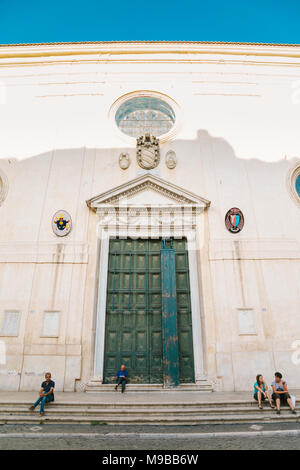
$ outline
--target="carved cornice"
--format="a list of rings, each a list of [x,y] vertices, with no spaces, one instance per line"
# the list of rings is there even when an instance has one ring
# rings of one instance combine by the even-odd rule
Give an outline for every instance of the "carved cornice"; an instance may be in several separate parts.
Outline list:
[[[62,42],[36,43],[27,43],[5,44],[0,44],[0,47],[21,47],[44,46],[55,46],[64,45],[62,46],[75,45],[77,46],[86,45],[150,45],[154,44],[156,45],[168,45],[172,44],[187,45],[227,45],[234,46],[238,45],[245,46],[257,46],[280,47],[296,47],[300,46],[300,44],[276,43],[264,43],[246,42],[242,42],[214,41],[186,41],[182,40],[168,41],[169,40],[163,41],[158,40],[136,41],[133,40],[129,41],[123,40],[119,41],[94,41]]]
[[[210,205],[209,201],[151,174],[147,173],[137,178],[87,201],[87,205],[95,211],[96,211],[99,219],[99,226],[105,231],[115,231],[122,234],[135,233],[137,237],[142,233],[152,236],[155,235],[159,236],[164,233],[181,233],[195,230],[197,223],[199,214]],[[157,192],[164,196],[160,204],[151,204],[151,193],[148,200],[135,204],[130,204],[130,198],[136,194],[146,191],[147,190]],[[119,203],[124,197],[128,199],[125,204]]]
[[[88,206],[94,210],[96,210],[104,205],[119,206],[120,201],[127,199],[127,204],[130,205],[130,198],[137,194],[147,190],[151,190],[162,195],[166,198],[166,201],[158,206],[167,206],[169,199],[171,205],[177,204],[181,206],[198,206],[204,209],[210,205],[210,201],[182,188],[158,177],[148,173],[128,182],[103,193],[86,201]],[[153,206],[150,199],[148,203],[140,204],[141,208],[142,209],[147,206],[155,207]]]
[[[203,64],[203,55],[223,55],[222,62],[230,62],[234,56],[242,56],[241,63],[255,63],[268,64],[268,57],[300,58],[300,44],[276,44],[209,42],[177,42],[173,41],[159,42],[137,42],[133,41],[115,42],[107,42],[58,43],[38,44],[28,44],[0,45],[0,59],[4,59],[2,65],[42,65],[49,62],[61,62],[68,63],[88,61],[97,63],[101,62],[130,63],[138,62],[153,63],[166,63],[175,62],[186,63],[199,62]],[[299,65],[299,61],[292,64],[278,61],[277,65]],[[248,56],[261,57],[261,60],[248,60]],[[151,58],[142,60],[142,55],[148,55],[152,54]],[[171,57],[176,54],[181,57]],[[161,53],[165,57],[158,57]],[[6,59],[13,59],[10,63]],[[197,58],[197,54],[202,56]]]
[[[136,186],[125,191],[119,196],[114,196],[103,201],[103,203],[108,204],[114,204],[121,200],[125,198],[129,198],[140,192],[145,190],[150,189],[154,191],[167,197],[168,198],[180,203],[189,204],[191,203],[191,200],[183,196],[179,195],[172,191],[162,187],[150,181],[145,181],[145,182]]]

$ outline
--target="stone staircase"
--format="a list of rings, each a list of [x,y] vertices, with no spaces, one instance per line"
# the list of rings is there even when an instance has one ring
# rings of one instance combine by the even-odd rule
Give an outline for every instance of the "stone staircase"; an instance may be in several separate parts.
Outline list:
[[[155,401],[151,401],[151,394],[145,393],[143,398],[135,399],[136,394],[132,392],[132,399],[128,394],[123,402],[123,395],[110,393],[113,396],[118,395],[118,401],[108,399],[97,402],[95,396],[92,402],[88,400],[73,401],[61,400],[46,405],[44,417],[40,417],[38,408],[33,412],[28,409],[32,401],[26,400],[0,401],[0,424],[11,423],[80,423],[98,425],[110,424],[159,425],[193,425],[208,424],[270,422],[300,422],[300,405],[297,406],[297,415],[292,415],[287,408],[283,407],[279,416],[265,404],[263,411],[259,410],[256,403],[249,399],[245,400],[220,400],[216,401],[212,399],[206,400],[200,397],[190,398],[190,393],[185,399],[184,394],[174,401],[174,394],[167,400],[156,395]]]
[[[212,385],[207,379],[203,379],[203,380],[197,383],[192,383],[180,384],[178,387],[171,389],[174,392],[194,391],[197,392],[212,392]],[[126,385],[126,393],[135,392],[162,392],[166,390],[162,384],[138,384],[130,383]],[[88,383],[85,386],[85,392],[89,393],[102,392],[108,392],[112,390],[112,384],[104,384],[97,379],[90,379]]]

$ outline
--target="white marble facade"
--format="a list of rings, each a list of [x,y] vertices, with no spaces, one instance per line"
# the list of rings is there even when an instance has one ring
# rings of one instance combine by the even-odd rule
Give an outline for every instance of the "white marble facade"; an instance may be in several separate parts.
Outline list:
[[[144,220],[143,207],[152,204],[153,221],[150,225],[158,236],[166,217],[172,218],[172,234],[188,236],[191,285],[196,380],[208,379],[216,390],[251,390],[255,375],[262,372],[269,382],[276,369],[285,374],[290,387],[300,387],[300,200],[295,189],[296,178],[300,171],[300,46],[183,43],[116,43],[102,43],[0,46],[0,218],[2,225],[0,233],[0,390],[37,390],[45,372],[51,370],[58,390],[80,391],[92,377],[101,377],[103,357],[103,336],[107,259],[107,236],[125,228],[130,236],[133,232],[133,209],[139,207],[138,219],[143,237],[148,235],[149,223]],[[171,105],[176,115],[175,125],[160,140],[160,162],[152,171],[143,169],[137,164],[135,139],[117,129],[115,114],[121,103],[134,96],[160,97]],[[58,237],[51,228],[53,215],[62,209],[72,216],[72,231],[64,237]],[[241,233],[233,234],[225,228],[224,215],[232,207],[240,207],[246,220]],[[183,206],[187,208],[187,229],[181,231]],[[110,214],[121,200],[121,208],[116,221]],[[120,166],[120,154],[127,154],[124,165]],[[166,156],[169,151],[174,156],[167,166]]]

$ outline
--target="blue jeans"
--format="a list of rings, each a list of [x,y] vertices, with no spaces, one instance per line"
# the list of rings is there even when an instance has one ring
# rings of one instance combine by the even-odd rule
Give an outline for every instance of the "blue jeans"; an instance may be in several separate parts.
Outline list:
[[[40,408],[40,413],[43,413],[44,411],[45,403],[49,402],[50,401],[49,396],[49,395],[47,396],[39,397],[37,401],[35,402],[33,406],[35,407],[38,406],[39,403],[41,403]]]
[[[123,393],[125,390],[126,383],[126,379],[125,379],[121,377],[119,377],[117,381],[117,385],[120,385],[121,383],[122,388]]]

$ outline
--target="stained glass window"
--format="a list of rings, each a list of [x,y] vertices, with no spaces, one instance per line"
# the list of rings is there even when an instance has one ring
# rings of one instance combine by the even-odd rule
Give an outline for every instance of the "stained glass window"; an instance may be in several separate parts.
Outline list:
[[[128,100],[120,106],[116,113],[115,118],[117,124],[120,130],[131,137],[139,137],[148,133],[157,137],[166,133],[172,128],[175,122],[175,113],[171,106],[163,100],[149,96],[139,96]]]
[[[295,184],[296,191],[300,199],[300,174],[299,174],[296,179]]]

